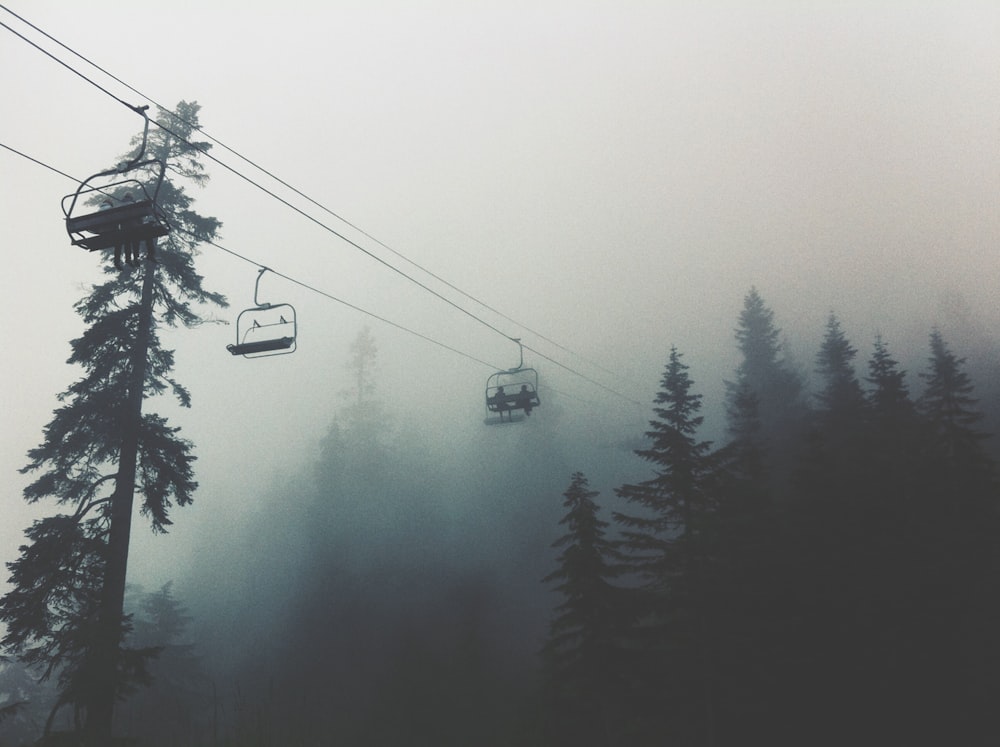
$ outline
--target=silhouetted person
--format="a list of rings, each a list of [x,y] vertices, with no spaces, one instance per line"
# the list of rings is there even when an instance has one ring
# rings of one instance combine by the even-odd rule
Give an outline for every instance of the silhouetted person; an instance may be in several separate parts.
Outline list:
[[[134,232],[140,225],[140,219],[133,218],[124,222],[122,226],[123,230],[129,234],[123,244],[125,262],[135,267],[138,265],[138,259],[139,243],[134,237]],[[126,193],[122,199],[122,204],[127,205],[134,204],[135,200],[131,193]]]
[[[530,416],[532,408],[532,395],[526,384],[521,386],[520,392],[517,394],[516,403],[516,407],[523,410],[526,416]]]
[[[124,253],[125,263],[134,264],[132,260],[135,247],[133,241],[129,239],[125,235],[129,228],[136,224],[132,221],[125,221],[117,226],[118,230],[123,234],[121,242],[115,245],[114,258],[114,264],[117,269],[122,270],[122,254]],[[134,203],[134,199],[130,193],[126,193],[121,199],[122,204]],[[102,210],[111,207],[110,201],[105,201],[101,206]]]
[[[497,412],[499,413],[501,421],[503,419],[503,413],[505,409],[509,409],[506,406],[506,396],[503,387],[499,387],[491,399]]]
[[[114,263],[117,269],[122,270],[121,257],[123,245],[116,244],[114,254]],[[99,204],[99,211],[107,211],[114,207],[111,199],[106,199]]]

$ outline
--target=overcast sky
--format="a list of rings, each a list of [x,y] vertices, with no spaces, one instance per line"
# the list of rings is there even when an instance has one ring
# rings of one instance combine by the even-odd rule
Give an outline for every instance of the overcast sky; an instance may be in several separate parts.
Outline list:
[[[527,327],[530,332],[436,283],[377,243],[318,210],[216,146],[215,155],[373,252],[449,296],[491,325],[625,395],[618,398],[548,361],[527,355],[550,386],[581,410],[651,401],[670,345],[681,348],[701,389],[714,396],[733,366],[732,330],[746,290],[756,285],[786,331],[805,342],[798,355],[809,366],[827,314],[836,311],[854,343],[866,352],[876,332],[907,343],[964,307],[986,330],[1000,327],[996,288],[1000,279],[1000,5],[994,2],[460,2],[284,2],[261,10],[239,3],[14,2],[5,6],[140,92],[129,91],[2,10],[2,21],[131,104],[198,100],[205,130],[398,252]],[[254,362],[228,356],[233,326],[209,325],[168,337],[178,356],[177,376],[195,395],[190,413],[159,404],[198,446],[199,506],[175,514],[178,536],[228,505],[207,495],[238,495],[308,461],[340,401],[348,345],[366,323],[379,343],[384,388],[424,392],[427,436],[444,445],[481,427],[483,386],[491,368],[517,364],[516,346],[216,164],[207,165],[213,181],[196,195],[198,211],[221,219],[223,246],[442,343],[437,346],[272,275],[261,285],[264,300],[293,302],[299,312],[300,348],[294,355]],[[4,418],[0,463],[0,560],[13,558],[28,516],[20,500],[26,451],[40,441],[58,394],[78,375],[65,364],[69,341],[83,330],[71,306],[100,275],[99,257],[69,246],[58,201],[76,184],[0,148],[6,266],[0,284],[7,308],[5,365],[0,373]],[[0,27],[1,142],[80,179],[116,161],[142,122],[116,100]],[[208,286],[230,297],[229,319],[251,302],[256,266],[206,246],[200,265]],[[168,555],[140,544],[132,566],[158,583],[172,572],[149,559]]]

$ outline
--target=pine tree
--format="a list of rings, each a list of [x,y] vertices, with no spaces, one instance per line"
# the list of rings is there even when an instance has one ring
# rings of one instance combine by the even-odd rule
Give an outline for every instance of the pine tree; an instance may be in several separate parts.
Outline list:
[[[0,657],[0,745],[25,745],[33,743],[44,726],[49,710],[49,704],[54,696],[53,682],[40,682],[25,665],[19,662]]]
[[[927,385],[920,401],[920,408],[932,430],[932,454],[955,477],[971,474],[979,477],[992,471],[992,464],[982,444],[989,435],[978,428],[984,418],[974,394],[974,386],[968,373],[964,369],[966,359],[957,357],[951,352],[940,333],[935,330],[930,337],[931,353],[928,372],[921,375]]]
[[[826,421],[824,426],[838,428],[845,422],[858,423],[857,419],[863,412],[865,398],[852,363],[858,352],[847,339],[835,314],[831,313],[828,318],[824,338],[816,358],[816,371],[822,380],[822,387],[817,395],[821,417]]]
[[[747,380],[738,382],[729,384],[727,411],[727,433],[729,440],[724,450],[726,463],[729,471],[739,482],[747,486],[753,485],[757,491],[764,490],[766,481],[767,467],[764,454],[766,449],[763,439],[759,398]]]
[[[758,431],[756,442],[760,459],[786,470],[788,465],[781,463],[789,449],[789,444],[800,438],[806,409],[802,399],[803,385],[801,378],[784,357],[784,347],[780,340],[780,330],[775,324],[773,311],[767,306],[756,288],[751,288],[745,297],[735,334],[741,360],[736,370],[734,381],[726,381],[726,408],[730,427],[740,427],[736,422],[749,396],[754,398]]]
[[[937,330],[930,335],[930,357],[927,371],[921,375],[926,387],[917,404],[927,424],[928,435],[919,473],[923,522],[921,568],[924,573],[924,608],[921,615],[927,662],[920,684],[935,695],[941,718],[935,725],[940,735],[955,743],[972,743],[992,730],[993,708],[1000,691],[995,675],[1000,668],[1000,649],[995,632],[1000,624],[1000,556],[996,538],[1000,530],[998,511],[1000,500],[995,467],[984,446],[989,435],[979,428],[983,418],[976,399],[974,384],[965,369],[965,359],[955,356]]]
[[[867,395],[867,406],[870,428],[872,470],[870,477],[879,484],[873,487],[881,496],[882,505],[898,510],[914,490],[913,482],[918,455],[919,441],[923,434],[923,425],[906,383],[906,375],[891,354],[885,341],[878,335],[869,361],[867,381],[871,387]]]
[[[208,723],[206,706],[211,697],[208,680],[194,646],[187,639],[192,618],[185,607],[174,594],[172,582],[167,582],[154,592],[146,592],[139,588],[131,588],[127,604],[133,615],[133,629],[128,643],[135,648],[157,651],[155,658],[149,663],[150,684],[126,702],[119,715],[119,724],[122,731],[143,739],[143,744],[177,744],[194,742],[196,733]]]
[[[635,453],[653,465],[656,476],[641,483],[622,485],[615,493],[636,506],[637,513],[614,512],[614,518],[622,527],[623,548],[629,570],[643,584],[642,590],[649,602],[645,619],[639,628],[649,665],[645,693],[658,713],[662,711],[664,698],[672,704],[670,726],[677,738],[687,743],[712,742],[715,728],[712,661],[705,599],[708,535],[714,504],[708,486],[713,469],[709,442],[699,441],[696,434],[704,419],[700,416],[701,396],[692,392],[693,383],[677,349],[672,347],[655,401],[656,419],[650,421],[649,446]]]
[[[804,493],[804,497],[815,509],[824,502],[845,500],[856,496],[864,460],[870,452],[867,440],[868,407],[866,398],[854,368],[854,361],[857,351],[847,339],[836,316],[832,312],[828,318],[823,340],[816,357],[816,372],[820,378],[821,385],[815,396],[817,407],[812,414],[804,465],[799,475],[799,487]]]
[[[555,570],[542,579],[544,583],[555,583],[554,589],[562,596],[541,654],[547,666],[550,686],[560,718],[558,743],[603,745],[610,743],[610,702],[622,687],[620,639],[628,616],[628,593],[611,582],[621,573],[614,542],[605,537],[609,523],[599,518],[599,507],[594,500],[600,493],[590,490],[584,473],[576,472],[563,496],[567,512],[560,522],[567,532],[551,545],[560,551]]]
[[[351,378],[351,386],[339,393],[347,403],[337,414],[321,446],[322,456],[321,475],[334,476],[341,482],[347,474],[357,477],[364,484],[377,478],[392,461],[387,436],[390,430],[387,426],[388,418],[383,406],[377,397],[376,375],[378,364],[378,348],[369,328],[364,326],[349,347],[350,357],[346,365]]]
[[[728,443],[713,454],[712,490],[715,503],[707,546],[706,604],[714,651],[717,736],[720,744],[754,743],[774,738],[774,725],[783,718],[779,685],[785,678],[784,646],[788,626],[790,598],[782,581],[787,572],[786,541],[770,472],[774,460],[763,457],[768,451],[762,432],[757,398],[745,380],[736,388],[730,388]]]
[[[202,217],[191,209],[192,200],[172,177],[164,181],[157,199],[174,230],[156,247],[155,260],[134,271],[120,271],[109,263],[103,268],[109,278],[75,306],[88,328],[72,343],[69,364],[81,367],[84,375],[59,397],[62,403],[47,426],[43,443],[29,452],[29,462],[22,472],[39,474],[23,493],[31,504],[50,497],[70,510],[36,521],[26,532],[27,540],[18,559],[9,564],[11,588],[0,601],[0,618],[8,627],[2,645],[47,676],[57,673],[61,705],[69,705],[86,718],[90,743],[103,744],[110,738],[113,704],[146,680],[145,662],[151,652],[122,645],[130,623],[122,612],[133,490],[141,494],[140,509],[155,533],[168,531],[170,508],[191,503],[196,485],[193,475],[193,446],[161,415],[141,412],[145,398],[170,392],[182,406],[190,406],[189,392],[172,377],[174,352],[162,346],[159,331],[164,327],[199,324],[198,305],[226,303],[220,295],[205,290],[193,264],[197,243],[212,239],[220,225],[216,219]],[[150,134],[147,155],[170,163],[172,173],[199,186],[207,180],[197,157],[209,144],[185,142],[197,128],[199,105],[181,101],[175,115],[161,110],[158,116],[175,135],[161,129]]]
[[[775,704],[783,700],[778,684],[787,681],[786,640],[793,615],[794,596],[789,594],[788,540],[782,513],[793,498],[790,480],[808,419],[802,377],[788,361],[774,315],[756,288],[749,289],[734,333],[741,358],[733,379],[726,382],[727,443],[713,454],[714,468],[712,477],[714,502],[708,558],[708,606],[715,649],[717,731],[720,742],[758,741],[774,737],[774,724],[780,723]]]
[[[816,407],[811,414],[810,427],[796,475],[796,497],[786,507],[789,564],[781,579],[791,597],[784,614],[789,623],[785,658],[789,666],[782,680],[792,685],[784,695],[792,714],[793,729],[810,729],[812,724],[834,718],[833,702],[845,702],[854,713],[866,706],[858,678],[865,661],[862,649],[871,639],[865,618],[860,615],[867,589],[859,582],[872,569],[867,565],[874,536],[867,518],[870,507],[869,474],[870,446],[866,397],[853,366],[857,352],[846,337],[835,314],[829,314],[815,366],[820,385],[815,395]]]
[[[886,421],[897,421],[912,417],[913,409],[905,379],[906,375],[904,371],[900,370],[897,362],[892,356],[884,339],[878,334],[873,347],[873,352],[868,364],[868,375],[866,379],[872,387],[868,396],[872,413]]]

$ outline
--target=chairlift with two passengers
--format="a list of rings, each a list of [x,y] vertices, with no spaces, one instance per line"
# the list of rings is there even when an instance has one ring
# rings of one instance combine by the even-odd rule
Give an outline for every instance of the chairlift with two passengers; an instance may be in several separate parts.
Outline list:
[[[240,355],[250,358],[287,354],[295,351],[297,343],[297,326],[295,309],[288,303],[272,304],[258,301],[259,281],[268,268],[261,266],[256,281],[254,295],[254,307],[243,310],[237,317],[236,326],[236,343],[226,347],[233,356]]]
[[[152,242],[157,238],[168,234],[170,230],[166,217],[156,201],[163,181],[166,165],[162,159],[154,158],[144,159],[148,139],[149,119],[146,113],[148,106],[130,107],[144,118],[144,127],[141,144],[135,156],[114,168],[98,172],[84,180],[73,194],[66,195],[61,202],[67,232],[73,245],[92,251],[115,248],[116,266],[122,250],[135,255],[141,243],[146,242],[148,258],[152,259]],[[153,179],[148,185],[134,175],[125,175],[145,169],[153,171]],[[101,205],[97,210],[92,209],[94,204]]]
[[[518,367],[493,373],[487,380],[485,393],[486,411],[485,424],[495,425],[521,421],[530,415],[532,410],[540,406],[538,394],[538,375],[534,368],[524,368],[523,347],[519,339],[513,339],[519,345],[520,361]]]

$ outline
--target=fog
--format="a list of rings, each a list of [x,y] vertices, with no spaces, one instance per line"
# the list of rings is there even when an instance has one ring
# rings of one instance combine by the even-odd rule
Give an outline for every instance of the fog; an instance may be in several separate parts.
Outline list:
[[[193,394],[191,410],[151,400],[196,445],[198,489],[193,507],[173,510],[171,532],[157,537],[135,519],[129,579],[150,589],[169,582],[193,615],[191,633],[221,692],[266,698],[268,683],[302,670],[322,626],[340,624],[357,649],[336,640],[315,661],[368,657],[372,678],[391,670],[397,633],[441,630],[443,649],[461,637],[463,614],[499,663],[529,668],[550,616],[552,599],[539,581],[551,568],[563,492],[573,471],[583,470],[607,504],[622,481],[645,479],[650,469],[629,453],[641,436],[671,345],[678,346],[705,401],[705,438],[723,439],[722,395],[738,361],[732,333],[747,290],[755,286],[774,311],[792,359],[808,375],[828,316],[834,311],[864,361],[878,333],[891,344],[918,389],[930,329],[938,328],[969,363],[991,414],[996,398],[1000,208],[999,8],[989,3],[662,2],[422,3],[285,3],[266,10],[182,1],[161,7],[39,0],[10,9],[141,92],[142,97],[90,67],[5,12],[2,20],[130,104],[199,102],[204,130],[345,219],[326,213],[216,144],[212,155],[270,190],[269,195],[218,163],[206,162],[209,184],[193,191],[197,211],[223,221],[220,244],[251,262],[207,245],[198,263],[207,287],[230,299],[214,323],[163,335],[177,357],[176,376]],[[83,326],[71,307],[100,278],[99,257],[69,246],[58,202],[76,183],[4,149],[0,151],[7,264],[0,285],[8,304],[7,355],[0,379],[4,410],[0,560],[13,560],[27,524],[53,507],[23,505],[21,468],[75,371],[63,363]],[[142,121],[118,102],[5,29],[0,29],[0,74],[7,101],[0,142],[80,180],[123,154]],[[378,438],[387,455],[371,475],[323,449],[333,423],[344,424],[351,400],[350,344],[365,327],[377,343]],[[261,299],[295,305],[301,334],[295,354],[251,361],[227,354],[237,312],[252,304],[257,265],[275,269],[261,279]],[[543,405],[528,422],[497,428],[483,426],[486,377],[518,363],[519,349],[508,337],[525,341],[525,363],[538,369]]]

